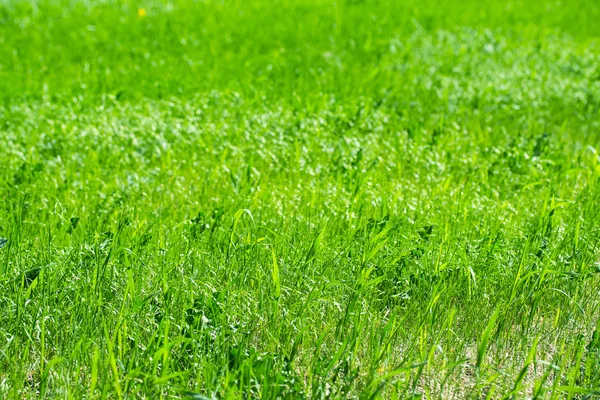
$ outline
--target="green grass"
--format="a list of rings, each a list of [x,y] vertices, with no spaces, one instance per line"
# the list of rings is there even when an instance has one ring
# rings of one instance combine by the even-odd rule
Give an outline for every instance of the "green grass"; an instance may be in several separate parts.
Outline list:
[[[329,1],[323,0],[159,1],[0,0],[0,398],[362,398],[589,398],[600,395],[600,62],[600,5],[594,1]]]

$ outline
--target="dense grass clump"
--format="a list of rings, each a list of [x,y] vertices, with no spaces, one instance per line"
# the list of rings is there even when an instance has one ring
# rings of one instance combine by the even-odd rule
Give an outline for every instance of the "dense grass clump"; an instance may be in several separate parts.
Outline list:
[[[7,398],[401,398],[589,398],[600,395],[600,54],[600,5],[591,0],[564,2],[328,0],[162,1],[6,0],[0,3],[0,397]]]

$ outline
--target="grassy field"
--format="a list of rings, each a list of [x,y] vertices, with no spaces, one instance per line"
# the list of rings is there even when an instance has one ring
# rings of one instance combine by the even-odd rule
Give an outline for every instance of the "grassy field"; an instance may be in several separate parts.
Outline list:
[[[154,398],[241,399],[590,398],[600,395],[600,6],[596,0],[551,1],[431,0],[183,0],[165,1],[0,0],[0,398]]]

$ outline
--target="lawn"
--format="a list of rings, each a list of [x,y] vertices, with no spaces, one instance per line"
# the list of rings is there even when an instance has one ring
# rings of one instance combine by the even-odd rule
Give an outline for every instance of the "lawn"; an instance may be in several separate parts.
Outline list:
[[[0,398],[378,399],[519,398],[585,399],[600,395],[600,5],[596,0],[548,1],[526,0],[219,0],[0,0]]]

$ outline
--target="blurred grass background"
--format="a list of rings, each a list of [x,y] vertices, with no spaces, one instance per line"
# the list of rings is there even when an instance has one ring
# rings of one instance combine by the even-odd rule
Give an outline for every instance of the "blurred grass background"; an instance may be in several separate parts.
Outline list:
[[[296,93],[332,92],[339,95],[352,96],[375,93],[383,84],[392,87],[402,76],[389,69],[390,46],[395,46],[399,56],[410,57],[411,50],[403,43],[417,30],[434,35],[438,31],[469,27],[484,35],[488,32],[503,32],[508,46],[530,43],[543,48],[549,35],[577,39],[577,51],[583,52],[590,46],[597,49],[600,13],[594,1],[449,1],[445,0],[405,1],[333,1],[313,0],[285,1],[188,1],[165,2],[97,1],[39,1],[31,2],[3,0],[0,6],[0,94],[4,100],[57,95],[73,96],[108,93],[123,98],[185,96],[208,90],[231,90],[250,96],[267,94],[288,100]],[[381,74],[375,82],[373,76],[376,72]],[[144,16],[137,15],[140,9],[144,10]]]

